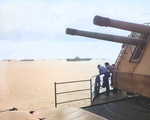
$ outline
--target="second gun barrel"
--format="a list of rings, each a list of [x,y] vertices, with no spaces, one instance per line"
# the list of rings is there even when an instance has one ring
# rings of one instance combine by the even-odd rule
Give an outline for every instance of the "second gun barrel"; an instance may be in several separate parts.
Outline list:
[[[75,35],[77,35],[87,37],[93,38],[100,39],[108,41],[117,42],[127,44],[136,45],[140,45],[140,44],[145,42],[147,40],[134,38],[130,37],[126,37],[113,35],[100,33],[92,32],[84,31],[75,29],[67,28],[66,30],[66,34]]]

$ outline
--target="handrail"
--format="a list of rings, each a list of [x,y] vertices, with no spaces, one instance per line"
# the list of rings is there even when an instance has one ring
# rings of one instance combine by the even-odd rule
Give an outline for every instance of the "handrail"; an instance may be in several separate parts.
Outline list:
[[[76,92],[88,90],[91,90],[89,89],[81,89],[83,90],[78,90],[65,92],[56,93],[59,94],[63,94],[67,93]]]
[[[72,83],[77,82],[81,82],[90,81],[88,80],[78,80],[80,81],[76,81],[64,82],[60,82],[56,84],[61,84]]]
[[[93,87],[95,87],[95,81],[94,81],[94,83],[92,84],[92,92],[91,91],[92,101],[94,101],[94,100],[97,96],[95,96],[95,92]],[[105,89],[101,86],[101,82],[103,82],[100,80],[100,88],[99,88],[99,94],[104,93],[105,92]],[[91,82],[94,77],[96,77],[97,75],[95,75],[91,77]],[[109,78],[109,82],[111,80],[111,78]],[[103,90],[101,90],[102,88]],[[110,88],[110,89],[112,89]],[[95,80],[95,79],[94,79]]]
[[[96,96],[95,96],[95,91],[93,87],[95,87],[95,81],[94,81],[94,83],[92,84],[92,86],[91,86],[91,98],[92,98],[92,102],[95,99]],[[92,76],[90,80],[92,81],[93,78],[96,77],[97,75]],[[100,89],[98,90],[102,89],[100,85]],[[101,79],[100,82],[101,82]],[[98,74],[99,75],[99,74]],[[95,80],[95,79],[94,79]],[[100,92],[100,91],[99,91]]]
[[[91,93],[92,95],[91,91],[92,93],[91,88],[92,85],[91,84],[92,84],[91,79],[89,80],[83,80],[75,81],[65,82],[55,83],[57,82],[54,83],[55,93],[55,106],[56,108],[58,104],[61,104],[70,102],[79,101],[87,99],[90,99],[91,101],[91,106],[92,104],[92,98]],[[73,83],[77,83],[78,82],[90,82],[90,88],[91,89],[83,89],[71,91],[61,92],[57,92],[57,87],[55,87],[59,84],[64,84]],[[89,90],[90,92],[90,97],[89,98],[85,98],[79,99],[68,101],[61,102],[57,102],[57,95],[70,93],[74,92],[87,91]]]
[[[90,99],[91,101],[91,106],[93,104],[93,100],[94,100],[96,96],[95,95],[95,81],[94,77],[98,76],[96,75],[93,76],[89,79],[91,80],[82,80],[74,81],[64,82],[60,82],[58,83],[54,82],[55,94],[55,106],[56,108],[58,104],[60,104],[72,102],[84,100],[86,99]],[[73,90],[71,91],[72,90],[68,91],[62,92],[57,92],[57,85],[62,84],[66,84],[77,83],[78,82],[90,82],[90,88],[86,89]],[[88,98],[82,98],[68,101],[58,102],[57,101],[57,96],[61,94],[66,94],[76,92],[80,92],[81,91],[90,91],[90,97]],[[99,90],[103,88],[101,86]],[[101,80],[100,81],[101,83]]]
[[[128,47],[128,44],[124,44],[123,43],[124,47],[123,46],[115,62],[115,69],[119,69],[118,68],[121,62],[126,51]]]

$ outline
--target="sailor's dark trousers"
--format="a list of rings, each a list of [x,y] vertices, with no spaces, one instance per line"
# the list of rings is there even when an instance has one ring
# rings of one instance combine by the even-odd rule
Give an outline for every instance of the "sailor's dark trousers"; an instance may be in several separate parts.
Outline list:
[[[109,84],[109,80],[108,80],[110,76],[110,74],[111,73],[107,72],[105,74],[104,72],[103,83],[102,87],[106,87],[106,95],[109,95],[110,93]]]

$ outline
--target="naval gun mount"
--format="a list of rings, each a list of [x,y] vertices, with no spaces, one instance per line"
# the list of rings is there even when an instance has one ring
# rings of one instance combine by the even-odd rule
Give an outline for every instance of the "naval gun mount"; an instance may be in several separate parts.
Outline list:
[[[111,19],[99,16],[95,16],[93,22],[95,25],[104,26],[108,27],[107,26],[121,29],[139,33],[141,34],[141,37],[136,38],[134,37],[127,37],[112,35],[99,33],[84,31],[68,28],[66,30],[66,34],[83,36],[92,38],[104,40],[113,42],[117,42],[126,44],[136,46],[132,53],[130,47],[127,47],[126,51],[129,51],[124,53],[127,53],[122,57],[117,70],[118,70],[114,75],[114,87],[118,89],[127,91],[128,92],[150,98],[150,70],[148,67],[150,64],[149,62],[144,62],[149,60],[150,59],[149,55],[150,41],[149,43],[150,37],[150,26],[132,23],[121,21]]]

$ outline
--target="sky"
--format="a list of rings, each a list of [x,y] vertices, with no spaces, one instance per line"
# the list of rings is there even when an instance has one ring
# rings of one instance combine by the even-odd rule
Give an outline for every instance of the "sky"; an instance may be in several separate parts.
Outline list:
[[[93,18],[97,15],[105,17],[112,19],[124,21],[141,24],[148,22],[150,22],[150,0],[86,0],[0,0],[0,60],[9,59],[15,60],[28,59],[33,59],[37,60],[46,59],[59,59],[74,58],[77,56],[81,58],[106,59],[116,59],[121,49],[122,44],[118,43],[95,39],[78,36],[73,36],[65,34],[66,28],[72,28],[80,30],[109,34],[123,36],[127,37],[130,33],[130,31],[121,30],[109,27],[103,27],[97,26],[93,24]]]

